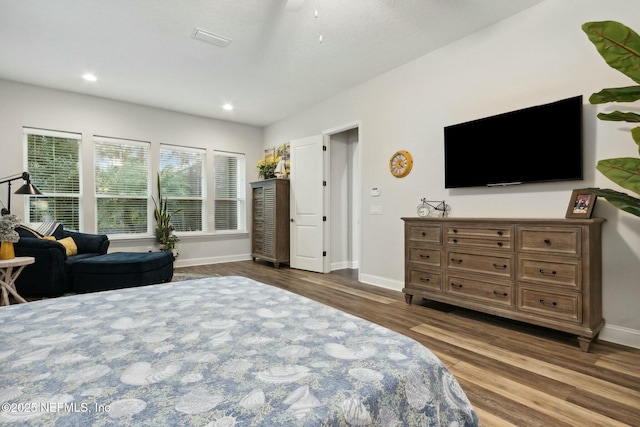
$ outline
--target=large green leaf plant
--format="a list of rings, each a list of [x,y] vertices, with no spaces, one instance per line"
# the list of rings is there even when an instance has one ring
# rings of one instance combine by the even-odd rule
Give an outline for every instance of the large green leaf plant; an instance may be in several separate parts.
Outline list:
[[[640,84],[640,37],[637,33],[620,23],[613,21],[583,23],[582,29],[587,35],[607,64],[626,75],[636,83]],[[630,157],[605,159],[598,161],[596,168],[609,179],[624,188],[640,195],[640,158]],[[612,102],[633,102],[640,99],[640,85],[625,87],[604,89],[588,98],[591,104],[600,104]],[[592,188],[594,193],[620,209],[640,217],[640,199],[621,192],[610,189]],[[596,116],[601,120],[612,121],[621,121],[631,123],[640,123],[640,115],[632,112],[625,112],[615,111],[610,113],[600,113]],[[631,135],[638,148],[640,155],[640,126],[631,129]]]

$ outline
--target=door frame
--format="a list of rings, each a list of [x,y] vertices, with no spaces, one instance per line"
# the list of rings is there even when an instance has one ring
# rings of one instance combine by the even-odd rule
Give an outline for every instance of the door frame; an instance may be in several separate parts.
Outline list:
[[[358,280],[362,270],[362,236],[360,230],[362,210],[361,209],[362,187],[362,170],[361,166],[362,150],[362,126],[360,121],[358,120],[324,130],[321,134],[323,138],[323,143],[327,148],[323,169],[325,179],[330,178],[330,143],[332,135],[355,129],[358,129],[358,140],[359,148],[356,155],[353,159],[354,167],[358,168],[353,172],[358,178],[353,190],[354,199],[352,203],[358,215],[352,223],[357,223],[358,227],[356,235],[352,243],[357,246],[358,262]],[[324,191],[323,214],[327,216],[323,232],[324,236],[323,250],[329,251],[331,246],[330,236],[331,234],[330,197],[331,181]],[[324,258],[324,272],[327,273],[331,271],[330,262],[330,255]]]

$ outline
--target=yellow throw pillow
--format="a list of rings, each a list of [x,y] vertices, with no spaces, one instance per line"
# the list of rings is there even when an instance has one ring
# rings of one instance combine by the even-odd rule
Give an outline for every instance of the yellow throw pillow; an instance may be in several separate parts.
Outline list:
[[[56,240],[55,236],[42,236],[41,238],[45,240],[49,240],[54,241]]]
[[[75,242],[72,238],[73,237],[67,237],[57,241],[65,247],[66,252],[67,256],[72,256],[77,254],[78,252],[77,246]]]

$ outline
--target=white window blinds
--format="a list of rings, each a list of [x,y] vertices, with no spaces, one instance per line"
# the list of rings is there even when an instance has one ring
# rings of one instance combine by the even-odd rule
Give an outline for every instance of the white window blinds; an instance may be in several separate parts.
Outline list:
[[[111,234],[145,234],[149,233],[148,220],[148,206],[150,194],[150,172],[149,161],[150,143],[127,140],[94,136],[94,161],[97,225],[98,233]]]
[[[214,151],[215,189],[215,217],[214,222],[216,231],[224,231],[245,230],[245,158],[244,154],[222,152]]]
[[[25,222],[45,222],[56,221],[62,223],[66,229],[80,231],[80,209],[81,189],[80,144],[81,134],[30,128],[24,127],[23,134],[27,156],[27,167],[33,184],[42,192],[42,196],[28,196],[28,211],[25,215]]]
[[[160,176],[162,197],[167,199],[168,212],[179,211],[171,217],[171,222],[176,232],[204,231],[203,226],[204,211],[205,179],[205,150],[167,145],[160,145]]]

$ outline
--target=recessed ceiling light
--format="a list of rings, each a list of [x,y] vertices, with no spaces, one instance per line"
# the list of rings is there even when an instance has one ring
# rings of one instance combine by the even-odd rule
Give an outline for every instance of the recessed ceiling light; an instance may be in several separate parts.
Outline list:
[[[93,82],[97,81],[97,77],[94,75],[90,73],[85,73],[82,77],[84,80]]]
[[[227,111],[229,111],[233,110],[234,106],[228,103],[227,103],[225,104],[224,104],[222,108]]]

